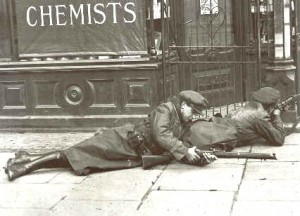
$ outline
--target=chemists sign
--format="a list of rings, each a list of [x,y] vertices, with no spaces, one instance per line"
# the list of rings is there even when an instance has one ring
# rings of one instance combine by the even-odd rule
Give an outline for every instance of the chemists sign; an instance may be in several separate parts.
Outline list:
[[[41,54],[70,53],[89,53],[112,54],[141,54],[146,52],[146,38],[144,6],[143,0],[42,0],[16,0],[15,4],[17,23],[18,46],[20,55]]]

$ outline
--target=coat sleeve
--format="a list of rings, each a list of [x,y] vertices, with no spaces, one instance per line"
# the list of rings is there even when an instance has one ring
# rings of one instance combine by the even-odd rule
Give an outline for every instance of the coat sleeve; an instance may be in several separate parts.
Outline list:
[[[270,145],[277,146],[282,146],[284,143],[285,138],[285,134],[283,126],[283,123],[280,117],[281,116],[276,116],[270,121],[269,121],[265,119],[256,119],[254,124],[255,130],[255,131],[267,140]]]
[[[172,131],[171,125],[172,113],[168,108],[163,106],[159,106],[157,109],[152,112],[151,119],[151,125],[152,133],[154,141],[162,147],[167,150],[178,160],[182,159],[186,154],[188,150],[189,149],[185,146],[183,144],[177,137],[175,137]]]

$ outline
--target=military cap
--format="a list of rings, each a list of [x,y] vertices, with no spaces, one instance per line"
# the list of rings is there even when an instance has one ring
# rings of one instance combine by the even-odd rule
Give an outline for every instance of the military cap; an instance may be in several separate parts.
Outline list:
[[[181,91],[179,94],[179,99],[180,97],[181,101],[186,101],[188,105],[190,105],[197,113],[201,113],[202,110],[208,106],[208,100],[203,96],[199,93],[195,91],[189,90],[184,90],[186,91]]]
[[[267,105],[276,104],[280,98],[280,93],[278,90],[271,87],[264,87],[258,90],[253,92],[251,96],[251,100],[253,100],[260,103],[264,105],[264,104]]]

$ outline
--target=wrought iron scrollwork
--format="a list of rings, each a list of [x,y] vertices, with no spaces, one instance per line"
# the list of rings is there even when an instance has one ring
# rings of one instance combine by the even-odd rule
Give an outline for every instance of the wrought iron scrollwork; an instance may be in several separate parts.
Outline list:
[[[204,0],[206,1],[201,1],[201,3],[197,13],[197,21],[198,25],[202,28],[207,35],[208,37],[208,44],[211,46],[220,45],[220,41],[215,38],[217,33],[225,23],[225,17],[226,17],[224,9],[220,5],[218,0]]]

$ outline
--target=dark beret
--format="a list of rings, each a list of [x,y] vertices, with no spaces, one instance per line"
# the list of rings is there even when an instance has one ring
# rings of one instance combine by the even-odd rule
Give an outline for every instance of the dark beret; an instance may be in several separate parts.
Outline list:
[[[196,112],[199,113],[205,108],[208,106],[208,100],[203,96],[199,93],[195,91],[189,90],[184,90],[186,91],[181,91],[179,94],[179,99],[180,97],[181,101],[185,101],[190,105],[191,105]]]
[[[267,105],[276,104],[280,98],[280,93],[278,90],[271,87],[264,87],[258,90],[253,92],[251,96],[251,100],[258,102],[264,105]]]

